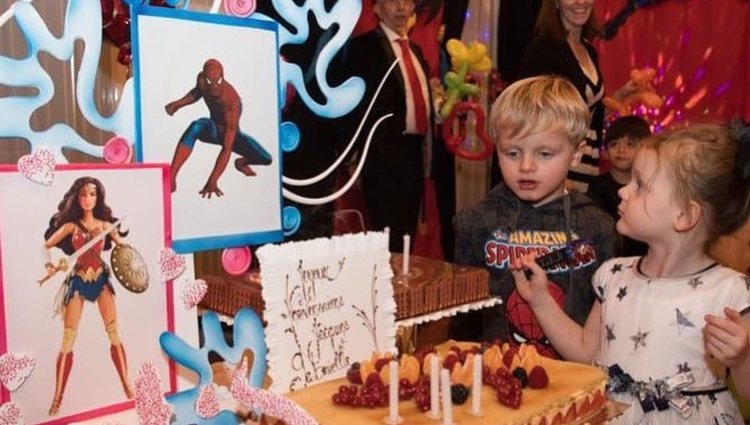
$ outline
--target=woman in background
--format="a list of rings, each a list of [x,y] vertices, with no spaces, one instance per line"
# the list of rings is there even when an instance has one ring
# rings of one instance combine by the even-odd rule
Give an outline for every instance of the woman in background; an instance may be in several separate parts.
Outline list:
[[[573,83],[589,107],[591,114],[590,130],[587,136],[587,147],[580,165],[570,171],[569,176],[572,186],[581,191],[586,192],[588,181],[599,173],[598,162],[598,150],[601,144],[604,119],[604,106],[602,102],[604,95],[604,81],[598,66],[598,55],[591,42],[599,33],[599,28],[594,15],[593,0],[543,0],[535,28],[535,37],[527,48],[522,61],[520,78],[546,74],[552,74],[562,76]],[[622,100],[635,89],[630,81],[616,92],[612,97]]]

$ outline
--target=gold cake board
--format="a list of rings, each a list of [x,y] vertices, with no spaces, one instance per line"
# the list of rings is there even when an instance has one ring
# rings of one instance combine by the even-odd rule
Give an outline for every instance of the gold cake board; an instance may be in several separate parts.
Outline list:
[[[388,414],[388,407],[371,409],[365,408],[354,408],[346,406],[337,406],[332,403],[331,396],[338,391],[339,386],[347,384],[345,378],[320,384],[287,395],[303,407],[318,420],[320,425],[379,425],[384,424],[384,419]],[[496,391],[490,387],[485,385],[482,391],[482,416],[478,417],[471,414],[471,396],[464,405],[459,406],[453,405],[453,422],[458,425],[482,425],[490,423],[503,424],[507,418],[510,424],[509,409],[498,402],[496,396]],[[426,414],[419,411],[413,399],[399,402],[399,415],[404,418],[403,425],[440,425],[443,421],[430,419]],[[605,407],[593,415],[579,420],[580,424],[587,423],[593,425],[605,424],[609,420],[625,411],[629,405],[609,400]],[[524,398],[529,392],[524,389]]]
[[[348,381],[344,378],[318,384],[289,394],[288,397],[298,403],[315,417],[321,425],[347,425],[356,424],[369,425],[384,424],[383,420],[388,414],[388,407],[377,408],[373,409],[334,405],[330,398],[341,385],[348,385]],[[453,422],[460,425],[477,425],[490,423],[501,424],[523,419],[521,413],[498,403],[496,390],[484,384],[482,390],[482,416],[478,417],[471,414],[471,397],[461,406],[453,405]],[[575,393],[581,389],[577,382],[563,382],[554,380],[554,376],[558,376],[557,367],[565,367],[565,376],[585,376],[591,367],[585,365],[552,361],[543,358],[544,365],[551,377],[550,386],[543,390],[524,389],[522,406],[537,406],[541,409],[546,408],[545,403],[552,399]],[[399,414],[404,420],[403,425],[441,424],[441,420],[431,420],[426,414],[419,411],[413,399],[399,402]],[[587,416],[577,422],[595,425],[602,424],[626,410],[627,404],[608,401],[604,408],[592,416]]]

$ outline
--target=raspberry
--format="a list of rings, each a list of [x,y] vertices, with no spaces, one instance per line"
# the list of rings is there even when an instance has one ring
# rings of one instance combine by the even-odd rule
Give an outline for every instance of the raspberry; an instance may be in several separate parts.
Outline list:
[[[505,381],[509,381],[514,378],[513,377],[509,371],[505,368],[502,367],[497,369],[495,373],[498,378]]]
[[[452,384],[451,387],[451,400],[453,404],[460,405],[464,404],[467,400],[469,395],[469,390],[465,385],[461,384]]]
[[[513,371],[512,373],[513,377],[517,378],[520,382],[522,388],[526,388],[528,384],[528,377],[526,372],[523,368],[519,367],[516,367]]]
[[[528,387],[535,389],[539,389],[546,388],[549,383],[549,379],[547,374],[544,368],[540,366],[535,366],[530,373],[528,377]]]
[[[412,386],[408,379],[401,379],[399,382],[399,400],[406,400],[410,399],[414,396],[417,391],[417,386]]]
[[[498,401],[502,404],[514,409],[518,409],[520,407],[522,396],[522,392],[520,388],[510,383],[506,382],[501,382],[497,387],[497,395]]]
[[[380,376],[377,372],[371,372],[366,378],[366,380],[364,384],[366,387],[375,387],[379,388],[384,386],[383,382]]]

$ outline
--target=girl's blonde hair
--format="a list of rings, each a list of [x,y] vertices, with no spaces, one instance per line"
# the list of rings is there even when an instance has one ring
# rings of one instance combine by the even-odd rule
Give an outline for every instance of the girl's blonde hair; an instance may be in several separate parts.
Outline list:
[[[589,129],[590,113],[588,107],[573,84],[561,77],[553,76],[538,76],[520,80],[507,87],[494,102],[491,110],[489,128],[491,137],[496,144],[501,133],[505,131],[508,137],[523,137],[529,134],[544,131],[561,131],[573,145],[578,145],[585,137]]]
[[[743,175],[743,168],[750,159],[745,155],[740,155],[740,150],[750,151],[750,140],[746,140],[728,126],[703,124],[667,132],[645,139],[638,148],[656,152],[659,165],[666,167],[674,182],[674,196],[677,201],[685,203],[693,201],[700,205],[704,217],[703,222],[708,237],[707,247],[719,237],[733,232],[741,227],[747,220],[750,215],[750,176]]]

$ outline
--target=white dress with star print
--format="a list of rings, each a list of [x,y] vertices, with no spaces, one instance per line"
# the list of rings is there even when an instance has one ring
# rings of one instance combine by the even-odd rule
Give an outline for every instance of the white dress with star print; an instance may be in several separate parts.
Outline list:
[[[682,371],[691,371],[696,381],[690,389],[723,387],[726,369],[714,360],[705,358],[702,331],[705,314],[724,315],[723,310],[726,305],[739,311],[750,305],[750,280],[747,276],[722,266],[716,265],[690,276],[679,278],[648,278],[638,271],[639,257],[612,259],[604,263],[594,275],[592,284],[602,306],[601,315],[600,351],[595,358],[596,364],[607,367],[617,364],[637,381],[657,380],[672,377]],[[681,424],[712,425],[743,424],[737,405],[730,392],[724,391],[710,396],[704,395],[688,397],[695,406],[689,418],[685,419],[673,408],[662,411],[655,410],[644,414],[637,399],[629,394],[610,394],[610,398],[632,404],[630,409],[610,423],[625,424],[649,424],[658,425]]]

